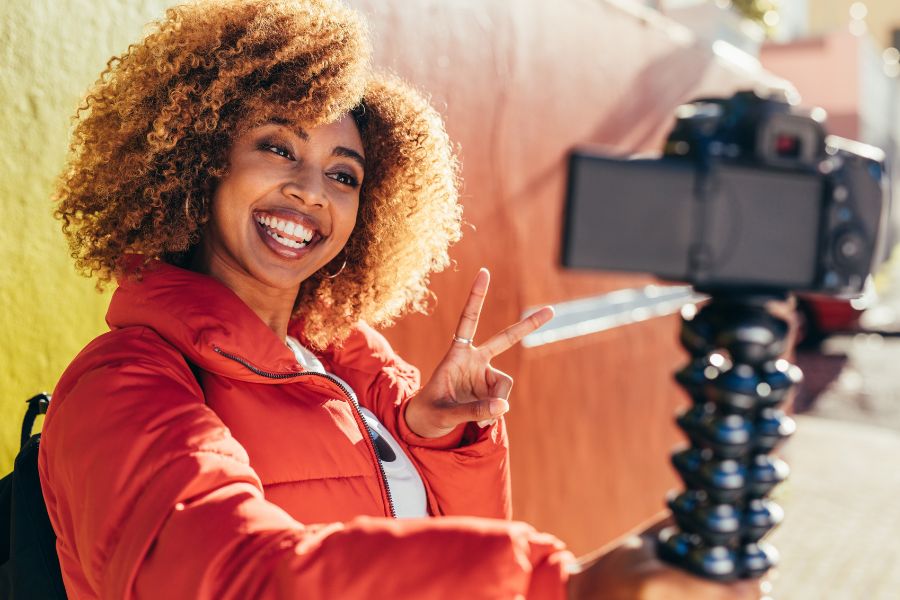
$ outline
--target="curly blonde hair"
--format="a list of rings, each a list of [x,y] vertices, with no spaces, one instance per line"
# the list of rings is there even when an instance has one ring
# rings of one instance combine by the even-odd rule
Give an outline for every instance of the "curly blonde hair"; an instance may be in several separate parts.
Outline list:
[[[142,254],[146,265],[157,259],[186,267],[210,214],[210,201],[218,181],[228,172],[227,155],[233,141],[250,126],[278,118],[313,127],[352,113],[360,130],[367,163],[356,226],[348,243],[332,264],[302,283],[294,311],[304,322],[304,336],[320,349],[343,340],[357,320],[385,326],[408,310],[423,311],[428,307],[428,275],[449,265],[448,246],[460,238],[461,209],[458,203],[458,164],[439,115],[419,93],[397,78],[371,71],[366,27],[352,10],[333,0],[212,0],[169,9],[144,39],[110,61],[78,110],[67,163],[55,191],[56,211],[79,272],[97,278],[100,287],[125,274],[129,255]],[[334,272],[347,261],[338,278],[330,279],[321,272]]]

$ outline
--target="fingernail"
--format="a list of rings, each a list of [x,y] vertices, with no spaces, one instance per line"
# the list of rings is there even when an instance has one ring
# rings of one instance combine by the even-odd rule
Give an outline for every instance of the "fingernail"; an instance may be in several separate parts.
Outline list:
[[[492,416],[498,416],[503,414],[508,411],[509,406],[508,402],[502,399],[492,399],[489,404],[489,411]]]

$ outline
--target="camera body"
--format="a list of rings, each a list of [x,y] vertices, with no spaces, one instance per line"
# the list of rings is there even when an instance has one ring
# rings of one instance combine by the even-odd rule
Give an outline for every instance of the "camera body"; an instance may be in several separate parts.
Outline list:
[[[702,290],[792,290],[844,295],[859,294],[876,261],[880,258],[888,201],[883,151],[871,146],[826,134],[819,111],[802,111],[782,99],[761,97],[752,92],[740,92],[727,99],[700,99],[680,107],[661,159],[618,159],[578,150],[571,155],[562,259],[566,267],[651,273],[665,279],[689,283]]]

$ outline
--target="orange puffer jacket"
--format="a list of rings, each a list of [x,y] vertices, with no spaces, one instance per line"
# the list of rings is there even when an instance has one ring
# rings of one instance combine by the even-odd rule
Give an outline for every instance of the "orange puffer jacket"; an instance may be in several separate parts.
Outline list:
[[[352,386],[361,404],[373,412],[403,445],[425,481],[430,513],[441,518],[392,520],[390,501],[374,448],[357,409],[333,378],[302,371],[291,352],[235,294],[212,278],[159,263],[139,281],[125,281],[114,294],[107,317],[111,331],[95,339],[75,359],[59,381],[43,429],[39,470],[69,598],[262,599],[277,598],[563,598],[567,553],[557,539],[509,519],[508,451],[503,421],[482,430],[471,423],[440,439],[422,439],[407,428],[403,415],[404,402],[418,387],[418,372],[395,355],[383,337],[365,325],[358,326],[343,346],[320,355],[325,367]],[[290,332],[300,338],[296,323]]]

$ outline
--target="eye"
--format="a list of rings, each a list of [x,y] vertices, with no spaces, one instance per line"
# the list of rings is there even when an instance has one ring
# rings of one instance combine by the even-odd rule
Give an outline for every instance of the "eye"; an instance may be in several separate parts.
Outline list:
[[[289,160],[294,160],[294,156],[283,144],[271,141],[261,141],[258,146],[259,150],[275,154]]]
[[[355,188],[359,186],[359,182],[356,177],[351,174],[344,172],[336,172],[328,175],[329,177],[342,184],[352,188]]]

